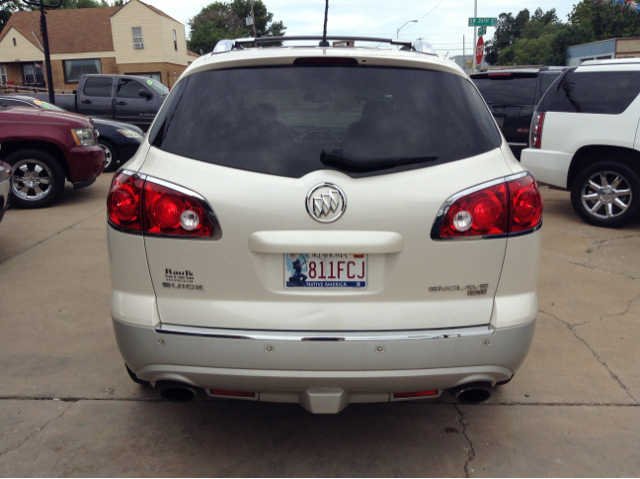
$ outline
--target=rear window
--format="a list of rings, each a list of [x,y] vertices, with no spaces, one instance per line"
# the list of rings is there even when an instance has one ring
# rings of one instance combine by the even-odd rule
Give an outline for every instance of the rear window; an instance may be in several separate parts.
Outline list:
[[[112,77],[88,77],[85,81],[83,92],[85,96],[102,97],[111,97]]]
[[[526,75],[516,75],[509,73],[496,73],[494,74],[489,74],[474,76],[473,81],[478,88],[486,102],[493,106],[514,106],[533,105],[535,101],[537,79],[536,74]]]
[[[538,85],[538,90],[537,99],[541,99],[546,91],[551,85],[558,77],[562,72],[558,72],[556,73],[551,73],[541,74],[539,78]]]
[[[543,111],[602,114],[620,114],[625,111],[640,92],[640,71],[628,71],[578,72],[571,70],[556,84],[548,90],[540,103],[539,110]]]
[[[290,66],[198,72],[181,80],[171,93],[150,134],[152,144],[167,152],[215,164],[256,172],[296,178],[319,169],[337,169],[355,177],[400,171],[451,162],[490,151],[501,144],[501,138],[482,100],[468,80],[453,74],[432,71],[370,67]]]

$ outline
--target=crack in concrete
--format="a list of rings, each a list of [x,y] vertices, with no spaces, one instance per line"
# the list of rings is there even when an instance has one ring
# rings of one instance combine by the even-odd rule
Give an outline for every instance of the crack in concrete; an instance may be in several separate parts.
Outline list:
[[[458,421],[462,428],[462,433],[468,444],[468,448],[466,450],[466,457],[464,467],[465,477],[469,478],[469,466],[470,462],[474,460],[476,456],[472,441],[467,434],[466,427],[467,423],[462,412],[460,410],[457,404],[453,404],[454,407],[458,414]]]
[[[553,257],[546,255],[541,255],[541,259],[542,258],[555,261],[559,260],[571,265],[583,267],[590,270],[595,271],[599,271],[617,275],[621,276],[627,279],[634,280],[639,279],[633,276],[630,276],[624,273],[597,267],[587,264],[590,260],[590,259],[586,262],[583,263],[575,261],[568,260],[563,258],[559,258]]]
[[[106,211],[106,208],[95,213],[90,215],[75,223],[66,227],[43,239],[37,242],[30,246],[26,249],[7,259],[3,261],[0,261],[0,265],[5,264],[27,252],[45,242],[53,238],[66,231],[71,229],[80,224]]]
[[[601,315],[599,319],[601,322],[604,318],[608,318],[618,316],[623,316],[627,314],[631,308],[632,303],[636,301],[640,300],[640,293],[637,297],[633,298],[628,301],[627,307],[624,312],[620,313],[615,313],[611,314]],[[584,324],[584,323],[580,324],[575,326],[578,326]]]
[[[62,418],[66,412],[70,409],[73,404],[69,404],[62,412],[61,414],[54,418],[49,420],[43,425],[37,428],[35,431],[28,435],[20,442],[16,445],[8,448],[0,452],[0,457],[8,453],[17,449],[37,435],[45,428],[51,423],[56,421]]]
[[[619,385],[636,404],[640,404],[636,398],[631,393],[627,387],[615,373],[610,368],[604,359],[597,354],[594,349],[590,346],[586,340],[580,337],[575,329],[578,325],[572,325],[556,316],[541,309],[539,309],[540,312],[553,318],[567,327],[579,341],[581,341],[590,351],[594,357],[599,362],[605,367],[612,379],[614,379]],[[584,322],[579,325],[585,324]]]

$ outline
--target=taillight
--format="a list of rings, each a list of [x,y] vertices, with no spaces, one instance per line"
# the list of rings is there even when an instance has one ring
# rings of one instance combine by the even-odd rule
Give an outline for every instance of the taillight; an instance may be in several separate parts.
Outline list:
[[[531,232],[541,224],[542,200],[533,177],[528,174],[518,174],[467,190],[449,199],[442,208],[434,224],[431,235],[433,239],[447,239],[469,237],[500,237]]]
[[[120,228],[135,231],[142,231],[142,190],[144,181],[137,176],[121,173],[114,176],[108,196],[107,202],[108,210],[108,219],[114,225]]]
[[[128,232],[141,232],[147,235],[154,235],[188,237],[205,237],[217,239],[221,236],[219,225],[212,210],[203,198],[179,186],[169,184],[163,181],[130,172],[123,172],[114,177],[107,201],[109,222],[118,229]]]
[[[541,149],[541,139],[544,120],[545,116],[545,112],[540,112],[536,111],[534,113],[530,130],[530,139],[529,146],[532,148]]]

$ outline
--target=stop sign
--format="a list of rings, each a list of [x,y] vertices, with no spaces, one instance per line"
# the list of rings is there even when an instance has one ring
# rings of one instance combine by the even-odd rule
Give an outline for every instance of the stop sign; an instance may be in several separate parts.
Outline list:
[[[476,64],[479,65],[481,64],[484,54],[484,41],[482,36],[478,37],[478,41],[476,49]]]

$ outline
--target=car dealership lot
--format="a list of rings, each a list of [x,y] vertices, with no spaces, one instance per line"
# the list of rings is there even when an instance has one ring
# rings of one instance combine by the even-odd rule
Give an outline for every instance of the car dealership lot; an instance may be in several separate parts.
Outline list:
[[[351,405],[337,416],[312,415],[297,405],[203,400],[182,405],[160,401],[157,391],[143,389],[129,380],[113,336],[109,307],[110,291],[106,241],[106,195],[112,175],[104,174],[92,187],[74,191],[69,185],[56,205],[42,210],[9,210],[0,226],[0,346],[0,476],[456,476],[636,476],[640,467],[640,374],[640,218],[619,231],[588,226],[573,213],[568,193],[541,188],[545,204],[539,290],[539,317],[531,352],[511,383],[496,390],[487,404],[459,406],[446,392],[437,402]]]

